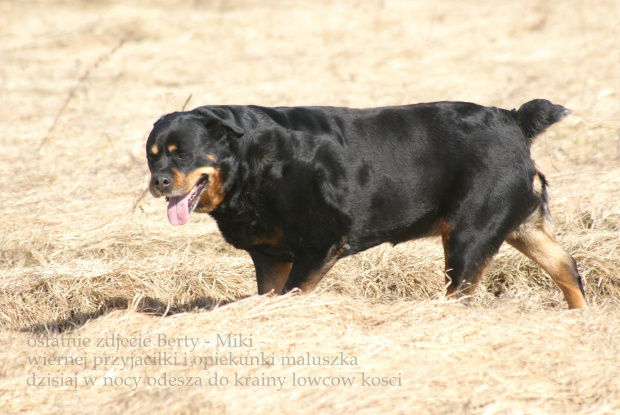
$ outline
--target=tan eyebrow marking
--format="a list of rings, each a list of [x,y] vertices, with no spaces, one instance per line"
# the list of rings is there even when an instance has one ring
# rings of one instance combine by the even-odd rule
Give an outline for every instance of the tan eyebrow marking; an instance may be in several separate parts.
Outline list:
[[[158,154],[158,149],[157,145],[153,145],[151,148],[152,155],[153,153],[154,155]]]
[[[217,159],[216,158],[213,154],[207,154],[206,157],[210,160],[214,162],[216,162]]]
[[[171,152],[172,152],[177,149],[177,146],[174,144],[172,144],[168,146],[168,151]]]

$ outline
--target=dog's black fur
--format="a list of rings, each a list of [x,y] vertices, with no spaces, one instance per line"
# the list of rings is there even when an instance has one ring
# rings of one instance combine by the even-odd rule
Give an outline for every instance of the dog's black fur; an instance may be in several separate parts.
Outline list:
[[[573,259],[558,246],[550,230],[544,177],[537,171],[530,156],[531,140],[570,111],[545,100],[533,100],[512,111],[462,102],[443,102],[365,109],[318,107],[207,106],[167,115],[156,122],[147,142],[147,157],[152,176],[150,188],[154,196],[168,196],[175,201],[192,190],[188,209],[212,214],[227,242],[250,253],[255,265],[259,293],[313,289],[330,267],[339,259],[386,242],[394,244],[424,236],[441,235],[444,243],[449,294],[471,293],[486,264],[506,240],[540,264],[561,287],[571,308],[585,305],[582,284]],[[184,223],[186,216],[173,213],[171,223]]]

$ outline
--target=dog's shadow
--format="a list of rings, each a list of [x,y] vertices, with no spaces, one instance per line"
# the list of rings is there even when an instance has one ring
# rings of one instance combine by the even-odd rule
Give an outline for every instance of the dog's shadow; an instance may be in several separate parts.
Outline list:
[[[139,312],[155,316],[163,317],[181,313],[202,310],[210,311],[218,307],[224,306],[239,300],[239,299],[225,301],[204,297],[199,297],[187,303],[172,306],[157,299],[149,297],[144,297],[136,301],[130,299],[117,297],[109,299],[102,305],[94,311],[89,313],[71,311],[71,317],[36,324],[25,327],[19,331],[35,334],[57,334],[70,332],[84,325],[88,322],[101,317],[115,310],[124,310],[133,309]]]

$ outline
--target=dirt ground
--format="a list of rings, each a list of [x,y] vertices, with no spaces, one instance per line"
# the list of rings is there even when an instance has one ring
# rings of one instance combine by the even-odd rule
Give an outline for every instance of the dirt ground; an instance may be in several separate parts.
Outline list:
[[[432,0],[393,1],[123,0],[4,0],[0,5],[0,162],[2,174],[0,198],[0,413],[159,413],[188,414],[202,413],[457,414],[620,413],[620,2],[609,0],[525,0],[519,2]],[[558,239],[574,256],[584,279],[589,308],[569,312],[559,290],[539,268],[510,248],[502,248],[469,305],[443,298],[443,256],[439,242],[431,239],[374,248],[337,264],[313,294],[258,298],[250,257],[226,245],[210,217],[194,215],[187,226],[173,228],[167,223],[164,203],[144,192],[148,175],[144,147],[152,123],[165,113],[207,104],[320,105],[367,107],[444,100],[459,100],[511,109],[533,98],[545,98],[575,111],[536,140],[531,154],[550,182],[551,209],[558,227]]]

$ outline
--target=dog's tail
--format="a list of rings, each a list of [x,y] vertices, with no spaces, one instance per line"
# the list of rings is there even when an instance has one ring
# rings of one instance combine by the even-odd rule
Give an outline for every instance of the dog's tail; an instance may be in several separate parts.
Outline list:
[[[532,139],[538,135],[550,126],[559,121],[572,112],[571,110],[560,105],[556,105],[545,99],[536,99],[523,104],[516,112],[517,118],[522,131],[527,138]]]

